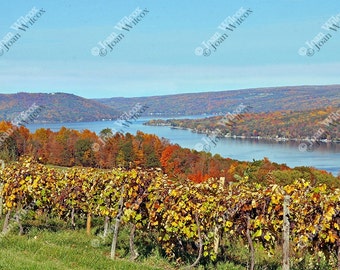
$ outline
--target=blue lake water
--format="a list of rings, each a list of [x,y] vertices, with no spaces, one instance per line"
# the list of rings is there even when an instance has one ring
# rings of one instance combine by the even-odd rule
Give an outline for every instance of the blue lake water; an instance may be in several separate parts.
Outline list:
[[[204,147],[205,150],[209,150],[212,154],[219,154],[224,157],[228,157],[239,160],[248,161],[263,159],[265,157],[272,161],[280,164],[284,163],[291,167],[300,166],[310,166],[330,172],[335,176],[340,173],[340,144],[329,144],[323,143],[315,150],[311,152],[301,152],[298,148],[298,142],[280,142],[280,143],[264,141],[226,138],[223,138],[216,142],[210,141],[206,135],[202,134],[193,133],[187,130],[173,129],[169,127],[151,126],[146,126],[142,124],[151,118],[141,118],[134,122],[128,127],[120,126],[111,121],[86,122],[68,123],[42,124],[31,124],[26,126],[33,132],[39,128],[48,128],[53,131],[57,131],[63,126],[71,129],[80,130],[88,129],[97,133],[106,128],[109,128],[118,130],[122,129],[126,132],[134,134],[139,130],[145,133],[156,134],[157,136],[166,138],[172,143],[176,143],[183,147],[200,150]]]

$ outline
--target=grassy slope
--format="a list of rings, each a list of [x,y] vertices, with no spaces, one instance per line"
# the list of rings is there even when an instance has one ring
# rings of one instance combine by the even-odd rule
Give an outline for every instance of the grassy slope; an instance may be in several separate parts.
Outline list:
[[[61,230],[57,232],[52,232],[33,228],[23,236],[16,235],[17,229],[4,237],[0,238],[0,270],[87,270],[93,269],[104,270],[154,270],[158,269],[173,270],[179,268],[172,265],[159,255],[154,253],[146,258],[141,258],[134,262],[130,262],[127,256],[114,260],[110,260],[109,256],[110,248],[108,244],[99,245],[95,247],[91,245],[91,240],[98,239],[95,235],[90,237],[86,235],[85,230],[73,231],[75,230]],[[249,256],[248,248],[240,242],[235,242],[229,246],[227,251],[231,261],[223,263],[219,263],[214,266],[210,265],[204,269],[225,270],[245,270]],[[268,257],[265,251],[256,244],[255,263],[258,269],[271,269],[281,270],[281,250],[278,248],[275,252],[274,256]],[[327,263],[326,259],[320,259],[307,256],[304,264],[295,264],[291,270],[298,270],[302,269],[309,270],[315,269],[326,270],[332,269]],[[121,249],[118,249],[118,257],[125,252]],[[204,266],[200,265],[194,269],[203,270]],[[125,243],[129,240],[123,235],[122,239]],[[318,264],[318,268],[314,267]]]
[[[33,233],[23,236],[10,235],[0,239],[0,269],[13,270],[20,269],[31,270],[41,270],[58,269],[67,270],[71,269],[80,270],[93,269],[104,270],[113,269],[117,270],[122,269],[151,269],[170,269],[164,265],[162,268],[158,268],[154,265],[162,266],[162,262],[158,262],[150,258],[148,264],[138,263],[133,263],[126,260],[119,260],[113,261],[109,259],[108,250],[100,247],[96,248],[91,246],[90,242],[84,231],[63,231],[57,233],[45,232]]]

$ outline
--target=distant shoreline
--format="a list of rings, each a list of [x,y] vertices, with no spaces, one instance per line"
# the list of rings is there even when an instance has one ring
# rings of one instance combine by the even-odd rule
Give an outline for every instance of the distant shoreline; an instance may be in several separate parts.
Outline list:
[[[195,129],[184,127],[174,126],[170,123],[159,123],[151,124],[147,122],[143,124],[149,126],[155,126],[168,127],[172,129],[175,129],[191,131],[192,133],[203,134],[207,135],[208,136],[215,136],[218,138],[244,139],[249,140],[259,140],[281,142],[310,142],[311,140],[312,139],[304,138],[293,138],[279,137],[275,137],[265,136],[267,137],[259,136],[246,136],[234,135],[232,134],[223,136],[216,134],[212,131],[210,132],[197,130]],[[340,143],[340,140],[332,139],[333,140],[323,139],[321,140],[316,140],[312,143],[332,143],[336,144]]]

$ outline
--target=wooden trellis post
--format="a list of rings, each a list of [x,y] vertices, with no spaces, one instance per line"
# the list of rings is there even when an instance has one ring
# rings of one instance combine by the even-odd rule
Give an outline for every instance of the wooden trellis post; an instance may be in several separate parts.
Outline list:
[[[289,214],[289,210],[290,196],[286,195],[284,198],[283,211],[283,265],[282,270],[289,270],[290,266],[289,261],[289,239],[290,229]]]
[[[220,233],[221,227],[216,225],[214,228],[214,251],[217,256],[218,252],[218,251],[221,239]],[[223,192],[225,184],[225,177],[220,177],[219,188],[219,192]]]
[[[1,178],[0,180],[0,218],[2,217],[3,209],[3,199],[2,195],[3,187],[3,183],[1,182]],[[2,160],[0,160],[0,165],[2,170],[4,169],[5,165],[4,161]]]

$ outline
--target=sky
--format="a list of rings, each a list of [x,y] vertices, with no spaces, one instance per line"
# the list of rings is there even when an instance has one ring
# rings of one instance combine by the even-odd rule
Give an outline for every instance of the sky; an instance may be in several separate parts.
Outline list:
[[[321,1],[317,0],[250,0],[246,1],[204,0],[147,0],[143,1],[101,0],[51,0],[47,1],[13,0],[2,0],[0,12],[0,93],[32,92],[37,93],[65,92],[89,98],[133,97],[265,87],[303,85],[327,85],[340,83],[340,29],[332,24],[340,26],[340,5],[338,0]]]

